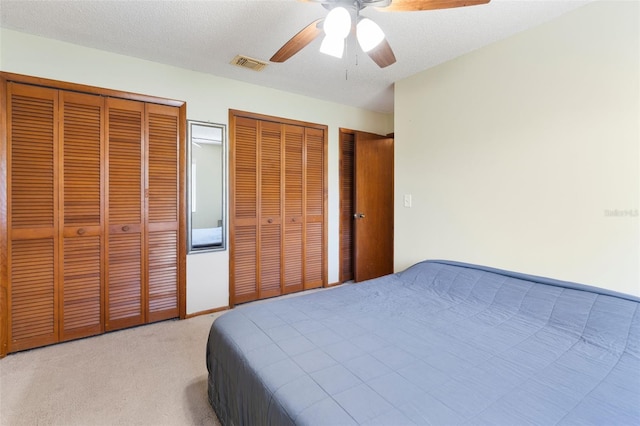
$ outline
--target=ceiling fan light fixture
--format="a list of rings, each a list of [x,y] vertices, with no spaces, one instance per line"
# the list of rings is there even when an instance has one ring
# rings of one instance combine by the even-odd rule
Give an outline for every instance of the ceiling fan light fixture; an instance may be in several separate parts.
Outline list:
[[[342,58],[344,51],[344,46],[345,42],[344,38],[337,37],[329,35],[326,35],[323,40],[320,48],[320,52],[337,58]]]
[[[358,42],[361,48],[364,52],[368,52],[380,44],[385,39],[385,35],[381,28],[373,21],[367,18],[363,18],[357,23],[356,33]]]
[[[332,37],[343,39],[347,37],[351,30],[351,14],[343,7],[335,7],[328,13],[323,25],[325,34]]]

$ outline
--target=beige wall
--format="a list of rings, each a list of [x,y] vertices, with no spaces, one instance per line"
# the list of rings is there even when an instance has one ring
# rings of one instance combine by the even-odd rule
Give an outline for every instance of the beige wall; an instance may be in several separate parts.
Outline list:
[[[639,226],[640,158],[640,39],[638,2],[595,2],[562,16],[558,19],[396,83],[395,120],[396,154],[395,266],[398,270],[425,258],[442,258],[481,264],[594,285],[640,295],[640,230]],[[413,207],[405,208],[402,204],[404,194],[413,194]],[[610,214],[618,209],[621,217]]]
[[[393,131],[393,116],[355,108],[196,72],[25,34],[4,29],[0,31],[0,70],[168,98],[187,101],[187,119],[206,121],[228,125],[228,109],[234,109],[328,125],[329,158],[328,177],[329,191],[328,282],[338,282],[339,229],[338,154],[338,135],[340,127],[385,134]],[[187,261],[187,313],[193,313],[228,305],[228,251],[188,255]]]

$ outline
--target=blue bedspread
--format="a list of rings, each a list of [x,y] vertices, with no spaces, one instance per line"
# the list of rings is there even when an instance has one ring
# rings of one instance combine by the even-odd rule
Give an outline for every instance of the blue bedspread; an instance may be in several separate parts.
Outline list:
[[[209,399],[223,425],[348,425],[359,424],[384,425],[425,424],[548,425],[559,424],[594,425],[640,425],[640,299],[584,286],[471,265],[430,260],[413,266],[403,272],[362,283],[345,285],[311,294],[238,307],[217,319],[212,326],[207,347],[208,387]]]
[[[213,228],[192,228],[191,243],[192,247],[197,247],[218,246],[222,244],[222,227],[217,227]]]

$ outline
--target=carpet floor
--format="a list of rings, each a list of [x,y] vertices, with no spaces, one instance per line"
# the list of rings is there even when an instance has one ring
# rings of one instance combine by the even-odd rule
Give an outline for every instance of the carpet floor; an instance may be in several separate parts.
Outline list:
[[[0,361],[0,426],[25,425],[220,425],[218,420],[207,399],[207,372],[205,362],[206,341],[211,324],[219,314],[211,314],[180,321],[167,321],[9,355]]]

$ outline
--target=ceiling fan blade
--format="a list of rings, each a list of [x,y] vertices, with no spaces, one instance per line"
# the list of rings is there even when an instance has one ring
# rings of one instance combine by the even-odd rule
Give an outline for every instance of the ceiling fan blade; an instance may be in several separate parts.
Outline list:
[[[395,56],[389,44],[385,38],[380,44],[371,50],[367,52],[370,57],[380,68],[384,68],[396,62]]]
[[[470,6],[489,3],[491,0],[393,0],[389,6],[381,8],[377,8],[377,10],[384,11],[415,11],[432,10]]]
[[[280,48],[270,59],[271,62],[284,62],[294,55],[310,43],[322,33],[322,29],[319,27],[319,23],[324,19],[319,19],[314,21],[295,35]]]

